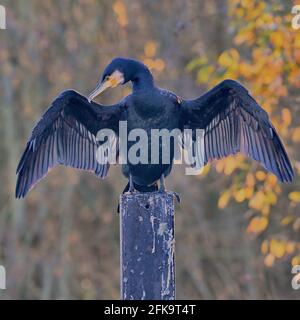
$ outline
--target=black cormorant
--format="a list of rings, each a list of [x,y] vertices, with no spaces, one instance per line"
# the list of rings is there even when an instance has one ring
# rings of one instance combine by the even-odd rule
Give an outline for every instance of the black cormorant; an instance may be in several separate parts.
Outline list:
[[[94,172],[98,176],[102,178],[106,177],[110,166],[109,162],[99,163],[96,158],[96,153],[100,143],[96,138],[97,132],[101,129],[107,128],[114,131],[118,140],[119,124],[121,120],[127,121],[128,131],[137,128],[141,128],[148,132],[152,129],[204,129],[202,165],[214,159],[218,159],[240,152],[259,162],[269,171],[276,175],[281,182],[290,182],[293,177],[293,170],[283,145],[267,114],[249,94],[247,90],[238,82],[231,80],[225,80],[203,95],[193,100],[182,99],[172,92],[157,87],[154,83],[152,74],[144,64],[132,59],[116,58],[107,66],[97,87],[87,98],[72,90],[65,91],[57,97],[34,128],[25,149],[17,169],[16,197],[21,198],[54,166],[60,164]],[[168,175],[171,170],[174,151],[171,147],[171,162],[167,164],[158,163],[154,164],[129,163],[121,165],[123,172],[129,180],[126,190],[150,191],[157,188],[157,182],[160,178],[163,189],[163,177]],[[115,105],[107,106],[100,105],[92,101],[95,97],[108,88],[127,83],[132,81],[132,93]],[[114,147],[119,148],[119,140]]]

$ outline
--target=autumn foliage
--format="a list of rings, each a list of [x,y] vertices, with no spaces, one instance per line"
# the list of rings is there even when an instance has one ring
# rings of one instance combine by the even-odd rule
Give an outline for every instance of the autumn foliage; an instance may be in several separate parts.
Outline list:
[[[229,5],[229,11],[233,36],[232,47],[221,53],[214,62],[205,55],[193,60],[188,66],[188,70],[197,70],[197,79],[199,83],[214,85],[226,78],[238,79],[249,89],[251,93],[269,114],[276,128],[285,142],[296,169],[296,174],[300,172],[300,164],[297,160],[297,155],[292,147],[300,143],[300,130],[299,121],[295,116],[299,111],[299,102],[296,98],[294,93],[300,89],[300,33],[292,29],[291,25],[292,15],[288,13],[283,14],[284,5],[279,1],[268,3],[261,1],[240,1],[230,0]],[[232,183],[227,189],[220,194],[218,205],[220,209],[226,208],[231,200],[241,203],[246,202],[249,208],[250,221],[245,231],[256,235],[263,234],[261,251],[265,258],[265,264],[270,268],[277,259],[288,257],[293,265],[300,263],[300,244],[299,240],[300,220],[299,214],[300,192],[295,186],[284,186],[279,184],[275,176],[262,170],[260,166],[249,162],[241,155],[225,158],[214,165],[216,171],[229,176]],[[276,230],[291,230],[280,234],[267,231],[270,224],[276,224]]]

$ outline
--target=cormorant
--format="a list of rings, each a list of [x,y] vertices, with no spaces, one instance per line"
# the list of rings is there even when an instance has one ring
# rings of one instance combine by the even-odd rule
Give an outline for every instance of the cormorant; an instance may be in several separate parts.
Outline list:
[[[214,159],[218,159],[240,152],[259,162],[269,171],[276,175],[281,182],[291,182],[293,177],[293,169],[283,145],[267,114],[257,103],[243,86],[234,80],[225,80],[203,95],[193,100],[186,100],[169,91],[157,87],[154,83],[152,74],[144,64],[133,59],[121,58],[115,58],[106,68],[97,88],[87,98],[72,90],[65,91],[56,98],[34,128],[25,149],[17,169],[16,198],[24,197],[33,186],[48,173],[49,169],[59,164],[93,172],[102,179],[107,176],[110,163],[99,163],[96,159],[97,149],[101,143],[96,139],[97,131],[106,128],[114,131],[118,141],[119,121],[127,121],[128,131],[137,128],[145,129],[148,133],[151,129],[204,129],[202,166]],[[145,164],[122,164],[122,171],[130,181],[125,190],[151,191],[157,189],[157,181],[161,179],[161,188],[164,189],[163,178],[171,172],[174,154],[174,148],[170,148],[171,163]],[[132,93],[115,105],[103,106],[92,101],[95,97],[108,88],[124,84],[132,81]],[[115,145],[118,154],[119,141]]]

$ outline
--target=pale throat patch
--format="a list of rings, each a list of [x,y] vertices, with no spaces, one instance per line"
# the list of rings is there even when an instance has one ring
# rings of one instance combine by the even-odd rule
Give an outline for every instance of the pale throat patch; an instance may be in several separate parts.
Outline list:
[[[119,85],[119,84],[123,84],[124,82],[124,74],[118,70],[114,71],[111,75],[109,79],[112,89],[113,88]]]

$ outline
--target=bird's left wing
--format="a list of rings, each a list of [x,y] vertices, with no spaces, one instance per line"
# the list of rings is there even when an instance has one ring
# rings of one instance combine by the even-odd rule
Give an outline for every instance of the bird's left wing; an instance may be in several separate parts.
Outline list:
[[[93,172],[98,176],[102,178],[106,176],[108,172],[110,164],[106,159],[99,160],[96,156],[100,146],[101,142],[96,139],[99,129],[109,129],[114,131],[116,140],[111,142],[112,146],[118,149],[118,134],[119,121],[122,114],[122,102],[113,106],[102,106],[93,102],[89,103],[85,97],[72,90],[67,90],[57,97],[34,128],[22,156],[17,169],[17,173],[16,198],[24,197],[27,193],[39,180],[45,176],[52,167],[59,164]],[[118,154],[118,150],[114,151]]]
[[[293,170],[285,149],[280,139],[267,114],[249,94],[247,90],[237,82],[232,80],[225,80],[202,96],[194,100],[183,100],[181,103],[181,110],[182,128],[195,129],[203,129],[202,150],[202,166],[211,160],[218,159],[240,152],[259,162],[269,171],[276,175],[280,181],[285,182],[291,181],[293,177]]]

